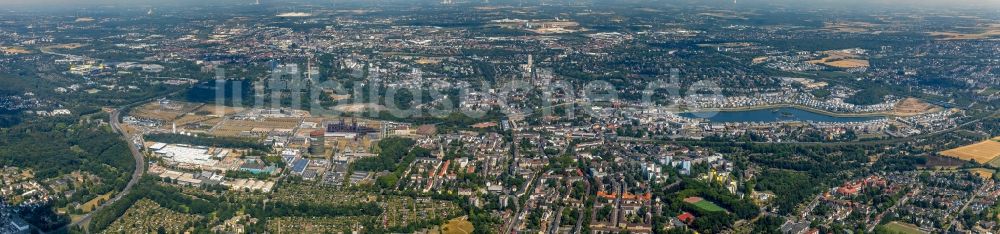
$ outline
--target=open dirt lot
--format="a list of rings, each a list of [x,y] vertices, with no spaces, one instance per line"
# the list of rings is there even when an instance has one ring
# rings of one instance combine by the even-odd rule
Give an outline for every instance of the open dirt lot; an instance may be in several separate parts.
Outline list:
[[[894,107],[893,111],[895,115],[904,116],[909,116],[921,114],[925,113],[930,112],[938,108],[937,106],[930,104],[915,98],[907,98],[897,103]]]
[[[385,107],[377,104],[367,103],[361,104],[347,104],[335,106],[334,109],[341,112],[350,112],[352,113],[370,111],[380,111],[385,109]]]
[[[240,112],[244,110],[244,108],[235,107],[231,107],[216,105],[204,105],[193,112],[200,115],[220,116],[231,115]]]
[[[270,118],[259,121],[245,120],[227,120],[223,122],[213,130],[210,134],[220,136],[227,136],[231,137],[238,136],[244,132],[256,131],[261,132],[268,132],[277,129],[286,129],[291,130],[298,126],[301,121],[301,118]]]
[[[0,47],[0,51],[1,50],[6,53],[15,54],[28,54],[32,53],[31,51],[21,47]]]
[[[131,115],[136,117],[157,120],[165,122],[171,122],[188,113],[202,106],[203,104],[179,102],[170,102],[166,104],[162,104],[158,102],[152,102],[137,108],[131,112]]]

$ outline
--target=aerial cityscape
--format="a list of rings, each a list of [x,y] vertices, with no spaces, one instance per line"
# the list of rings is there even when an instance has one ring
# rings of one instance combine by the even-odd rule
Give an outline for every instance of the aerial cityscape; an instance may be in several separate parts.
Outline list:
[[[536,233],[1000,233],[1000,3],[989,0],[924,1],[642,0],[226,0],[216,1],[0,0],[0,233]]]

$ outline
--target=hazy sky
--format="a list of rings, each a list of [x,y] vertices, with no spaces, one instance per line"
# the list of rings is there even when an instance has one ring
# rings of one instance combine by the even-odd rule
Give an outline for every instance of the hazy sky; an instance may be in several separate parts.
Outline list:
[[[793,6],[808,6],[812,5],[841,6],[849,7],[854,6],[862,7],[870,4],[891,6],[895,5],[910,6],[936,6],[959,7],[996,7],[1000,10],[1000,0],[735,0],[744,3],[778,3]],[[213,3],[251,3],[255,0],[127,0],[0,0],[0,11],[6,6],[23,6],[44,7],[49,6],[62,8],[101,5],[177,5]],[[265,2],[328,2],[333,1],[346,2],[379,2],[385,0],[261,0]],[[715,4],[721,2],[729,2],[729,0],[699,0],[709,4]],[[678,0],[650,0],[650,2],[669,2]],[[600,1],[613,2],[621,0],[582,0],[586,1]],[[411,0],[415,1],[438,2],[441,0]],[[522,1],[539,1],[537,0],[506,0],[515,2]],[[492,0],[490,2],[501,2],[505,0]],[[626,0],[630,2],[638,2],[635,0]],[[464,0],[468,1],[482,1],[480,0]],[[545,0],[549,1],[561,1],[559,0]],[[576,1],[574,0],[561,0],[565,1]]]
[[[812,3],[818,3],[842,5],[846,6],[853,5],[866,5],[870,4],[887,5],[915,5],[938,6],[1000,6],[1000,0],[788,0],[787,3],[792,4],[798,3],[799,4],[806,5]],[[745,0],[743,1],[762,2],[775,2],[775,0]]]

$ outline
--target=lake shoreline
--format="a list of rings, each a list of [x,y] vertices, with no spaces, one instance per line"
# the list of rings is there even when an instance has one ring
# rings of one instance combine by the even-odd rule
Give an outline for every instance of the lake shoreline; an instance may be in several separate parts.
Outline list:
[[[794,105],[769,105],[744,108],[713,109],[704,111],[692,112],[692,111],[677,113],[684,117],[705,119],[711,122],[786,122],[790,121],[797,122],[841,122],[845,123],[854,122],[862,122],[888,118],[891,116],[884,113],[874,113],[842,114],[819,110],[812,108],[804,108]],[[715,112],[714,114],[705,118],[697,116],[707,112]]]
[[[828,111],[806,106],[794,104],[776,104],[772,105],[766,105],[746,107],[726,108],[708,109],[697,111],[684,110],[677,112],[678,114],[689,113],[719,112],[731,112],[752,111],[772,109],[789,108],[797,109],[814,113],[821,114],[833,117],[894,117],[898,115],[890,113],[884,112],[850,113],[840,113]]]

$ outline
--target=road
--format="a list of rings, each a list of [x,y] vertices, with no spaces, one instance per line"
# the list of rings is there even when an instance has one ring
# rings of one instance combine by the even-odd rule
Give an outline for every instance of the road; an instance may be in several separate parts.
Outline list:
[[[527,182],[520,193],[520,195],[518,195],[514,198],[515,202],[515,206],[519,207],[517,211],[513,217],[508,223],[506,228],[504,228],[504,233],[517,233],[516,227],[518,226],[521,220],[520,218],[522,213],[526,211],[527,201],[524,205],[519,203],[520,199],[528,194],[535,180],[539,177],[541,173],[535,173]]]
[[[805,220],[806,216],[812,212],[819,203],[821,198],[824,196],[821,192],[820,194],[816,195],[804,208],[797,216],[797,220]]]
[[[114,109],[111,114],[110,121],[112,128],[116,133],[121,134],[130,150],[135,163],[135,169],[130,180],[122,191],[109,200],[103,203],[92,211],[84,215],[78,220],[70,224],[69,227],[79,226],[88,223],[94,214],[126,196],[139,181],[145,172],[145,162],[144,157],[141,151],[121,128],[119,119],[120,115],[120,109]]]
[[[949,230],[955,225],[959,222],[958,216],[962,215],[966,208],[973,202],[974,202],[980,192],[987,190],[988,188],[992,186],[992,181],[987,181],[989,182],[984,183],[981,187],[977,188],[972,192],[971,196],[956,213],[946,216],[946,220],[950,219],[951,221],[942,230]]]
[[[585,209],[580,208],[578,211],[577,221],[575,225],[572,233],[581,233],[582,228],[582,224],[584,220],[585,217],[590,217],[584,215]],[[582,180],[586,185],[586,192],[583,197],[582,201],[585,201],[591,192],[591,185],[588,179],[584,178],[586,179]]]
[[[878,224],[880,224],[885,214],[889,213],[894,211],[898,206],[906,204],[906,203],[911,196],[916,196],[921,192],[921,188],[916,188],[914,191],[906,194],[896,203],[885,211],[877,215],[873,222],[869,223],[866,229],[868,232],[872,232]]]
[[[143,154],[139,148],[121,127],[120,118],[121,110],[125,109],[163,97],[171,96],[186,90],[187,89],[180,89],[167,94],[138,101],[123,106],[117,109],[112,110],[109,122],[113,130],[120,135],[129,148],[135,163],[135,169],[132,174],[130,181],[126,185],[124,189],[109,200],[103,203],[90,212],[84,215],[78,220],[69,224],[65,227],[59,230],[80,226],[87,223],[92,219],[92,215],[106,208],[115,202],[121,199],[130,193],[133,188],[145,173],[146,167],[146,163]]]
[[[146,166],[143,154],[126,133],[121,129],[120,116],[121,110],[162,97],[172,96],[187,89],[180,89],[161,96],[137,101],[114,110],[111,113],[109,122],[113,130],[121,136],[130,150],[135,163],[135,169],[132,174],[131,178],[123,190],[109,200],[103,203],[88,213],[83,215],[79,220],[71,223],[63,228],[57,229],[57,232],[65,231],[68,228],[80,226],[87,223],[92,219],[92,215],[104,209],[130,193],[135,184],[137,184],[145,172]],[[72,58],[87,58],[84,56],[59,53],[51,51],[48,47],[39,48],[42,53]]]
[[[560,206],[558,210],[555,215],[548,232],[550,234],[557,234],[560,226],[562,215],[563,212],[565,208],[564,206]]]

